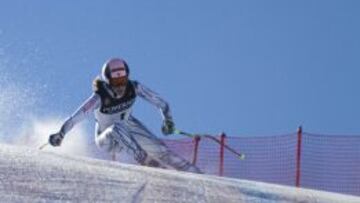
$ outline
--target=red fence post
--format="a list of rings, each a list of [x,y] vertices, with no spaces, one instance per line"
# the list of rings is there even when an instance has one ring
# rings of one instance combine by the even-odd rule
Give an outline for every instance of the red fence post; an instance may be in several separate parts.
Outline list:
[[[198,153],[198,149],[200,138],[200,136],[195,136],[193,139],[194,143],[195,141],[194,148],[193,159],[192,164],[195,165],[196,165]]]
[[[301,160],[302,144],[302,127],[301,125],[298,129],[297,134],[297,146],[296,163],[296,184],[295,182],[296,187],[300,187],[300,183],[301,169]]]
[[[224,170],[224,150],[225,140],[226,136],[225,133],[223,133],[221,134],[221,138],[220,143],[221,141],[220,150],[220,156],[219,175],[222,176],[223,176]]]

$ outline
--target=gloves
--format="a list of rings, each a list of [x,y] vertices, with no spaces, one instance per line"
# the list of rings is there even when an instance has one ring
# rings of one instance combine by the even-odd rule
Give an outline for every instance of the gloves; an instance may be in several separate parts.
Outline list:
[[[53,146],[60,146],[62,141],[64,137],[64,134],[62,132],[58,132],[58,133],[53,134],[49,136],[49,143]]]
[[[161,128],[163,134],[166,135],[168,135],[173,134],[175,130],[175,126],[174,122],[170,119],[165,119],[162,126],[162,130]]]

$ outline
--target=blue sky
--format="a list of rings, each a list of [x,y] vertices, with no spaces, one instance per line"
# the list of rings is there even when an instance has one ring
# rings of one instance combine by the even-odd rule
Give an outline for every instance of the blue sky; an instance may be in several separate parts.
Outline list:
[[[216,1],[167,1],[163,0],[149,1],[83,1],[8,0],[0,2],[0,70],[7,83],[15,83],[30,92],[29,99],[34,96],[38,99],[31,108],[20,105],[15,109],[24,109],[38,117],[57,116],[64,118],[72,113],[91,93],[91,81],[99,72],[104,61],[113,56],[125,57],[130,66],[132,79],[136,79],[157,92],[170,103],[177,127],[189,131],[216,134],[223,131],[232,136],[257,135],[268,135],[294,132],[299,125],[303,125],[306,132],[341,134],[360,134],[360,95],[358,90],[360,70],[360,1],[339,1],[326,0],[309,1],[244,1],[238,0]],[[161,121],[158,111],[139,99],[133,111],[152,131],[159,133]]]

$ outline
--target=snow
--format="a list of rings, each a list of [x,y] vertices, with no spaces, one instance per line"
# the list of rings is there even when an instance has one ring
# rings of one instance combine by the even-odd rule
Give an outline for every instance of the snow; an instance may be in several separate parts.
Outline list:
[[[49,151],[41,151],[37,149],[4,144],[0,144],[0,202],[129,202],[133,203],[142,202],[227,202],[322,202],[326,203],[337,202],[360,202],[360,197],[332,193],[312,190],[295,188],[258,182],[225,178],[207,175],[202,175],[145,167],[83,157],[60,154]]]

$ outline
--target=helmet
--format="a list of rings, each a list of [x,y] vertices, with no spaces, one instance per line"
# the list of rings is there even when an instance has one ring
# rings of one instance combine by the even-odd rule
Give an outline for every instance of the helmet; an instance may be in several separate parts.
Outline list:
[[[106,61],[102,68],[102,79],[108,84],[112,86],[122,86],[126,84],[128,80],[129,73],[129,69],[127,64],[124,59],[117,58],[113,58],[107,61]]]

